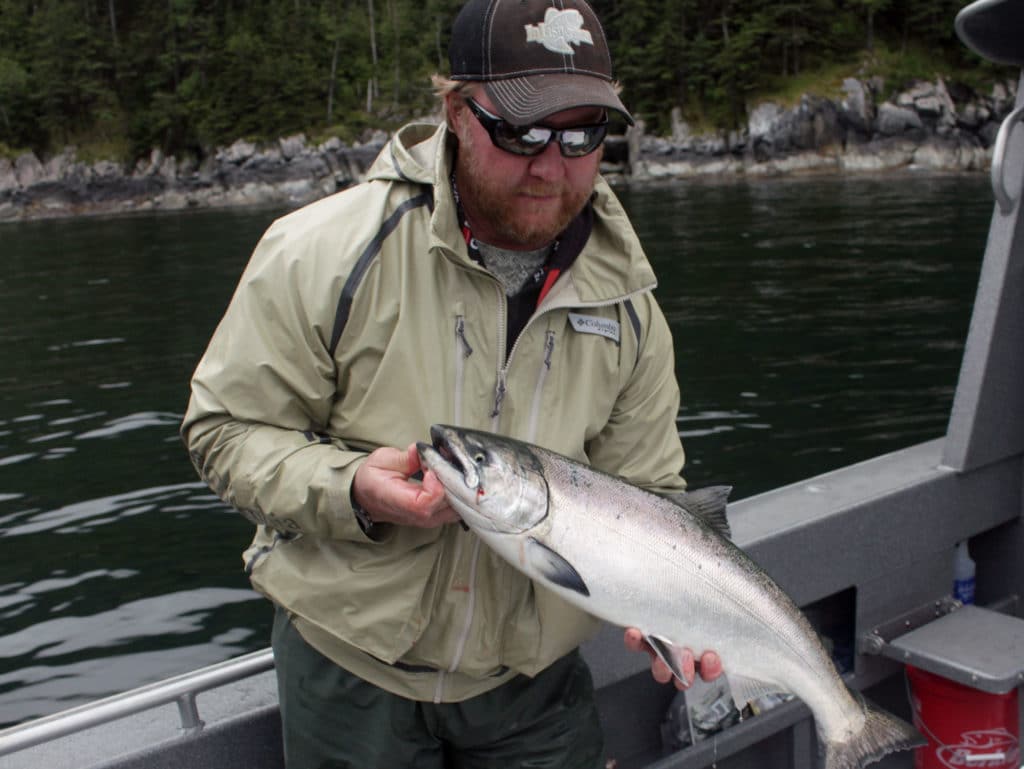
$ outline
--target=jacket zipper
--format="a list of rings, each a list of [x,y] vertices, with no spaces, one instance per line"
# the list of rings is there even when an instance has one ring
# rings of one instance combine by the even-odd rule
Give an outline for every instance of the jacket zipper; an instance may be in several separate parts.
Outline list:
[[[455,327],[456,342],[454,355],[455,377],[455,386],[453,408],[453,422],[458,425],[462,423],[462,408],[464,387],[465,361],[474,352],[467,340],[465,330],[465,316],[461,314],[456,316]]]
[[[498,307],[497,330],[498,334],[497,345],[498,352],[496,384],[494,404],[491,415],[491,430],[497,433],[502,406],[506,393],[506,388],[508,364],[512,356],[511,351],[506,355],[507,300],[502,285],[495,279],[494,285],[498,295]],[[512,353],[518,343],[518,339],[513,345]]]
[[[439,672],[435,688],[434,703],[441,703],[444,685],[447,675],[456,671],[461,663],[466,644],[471,634],[475,611],[475,588],[477,567],[482,540],[475,536],[469,569],[467,601],[467,606],[462,628],[457,639],[454,653],[450,664],[447,670]],[[461,552],[461,538],[457,547],[457,553]],[[460,538],[465,535],[459,533]]]
[[[543,361],[538,374],[531,406],[526,437],[527,442],[535,442],[538,425],[544,387],[550,371],[555,343],[555,332],[547,330],[544,347],[545,352]]]

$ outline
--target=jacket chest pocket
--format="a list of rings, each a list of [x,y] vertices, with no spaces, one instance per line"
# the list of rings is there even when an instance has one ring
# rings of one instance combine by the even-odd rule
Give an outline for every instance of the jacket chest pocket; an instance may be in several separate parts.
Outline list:
[[[512,364],[518,368],[515,376],[523,378],[516,398],[517,406],[526,411],[525,425],[518,434],[530,442],[539,443],[572,456],[583,457],[583,445],[607,425],[622,386],[622,347],[617,338],[617,323],[607,316],[572,312],[564,315],[545,329],[534,331],[530,340],[531,354]]]

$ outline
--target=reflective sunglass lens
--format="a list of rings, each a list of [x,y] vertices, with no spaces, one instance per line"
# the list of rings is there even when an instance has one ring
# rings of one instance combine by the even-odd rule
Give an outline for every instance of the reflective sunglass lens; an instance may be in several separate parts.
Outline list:
[[[602,125],[576,129],[568,129],[561,132],[560,143],[563,154],[569,157],[575,157],[588,154],[596,149],[603,140],[606,132],[606,127]]]
[[[466,103],[488,133],[495,146],[514,154],[525,156],[532,156],[540,154],[552,140],[557,138],[561,154],[568,158],[582,157],[596,150],[603,140],[607,130],[607,123],[603,123],[575,128],[557,129],[541,126],[514,126],[488,112],[472,99],[467,98]]]
[[[527,155],[532,155],[541,153],[550,141],[553,133],[551,130],[538,127],[515,127],[503,122],[495,128],[492,135],[497,145],[501,148],[516,154]]]

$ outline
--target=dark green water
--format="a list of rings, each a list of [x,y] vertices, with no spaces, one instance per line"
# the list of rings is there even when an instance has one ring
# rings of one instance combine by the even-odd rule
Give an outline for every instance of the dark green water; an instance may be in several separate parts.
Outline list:
[[[247,588],[239,556],[250,538],[250,525],[218,502],[195,477],[176,434],[191,374],[257,238],[278,211],[210,212],[0,225],[0,686],[0,725],[18,722],[267,645],[270,607]],[[728,481],[737,499],[943,434],[951,403],[992,206],[985,177],[902,176],[897,178],[804,180],[673,185],[621,193],[661,278],[658,294],[676,334],[677,368],[683,393],[680,427],[689,456],[688,478],[694,486]]]

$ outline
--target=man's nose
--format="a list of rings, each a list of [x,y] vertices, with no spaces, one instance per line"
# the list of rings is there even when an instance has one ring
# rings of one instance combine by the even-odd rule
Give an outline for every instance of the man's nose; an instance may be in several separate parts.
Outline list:
[[[530,165],[530,170],[533,175],[546,180],[554,180],[564,175],[565,167],[565,159],[561,153],[557,140],[549,143],[539,155],[535,156]]]

